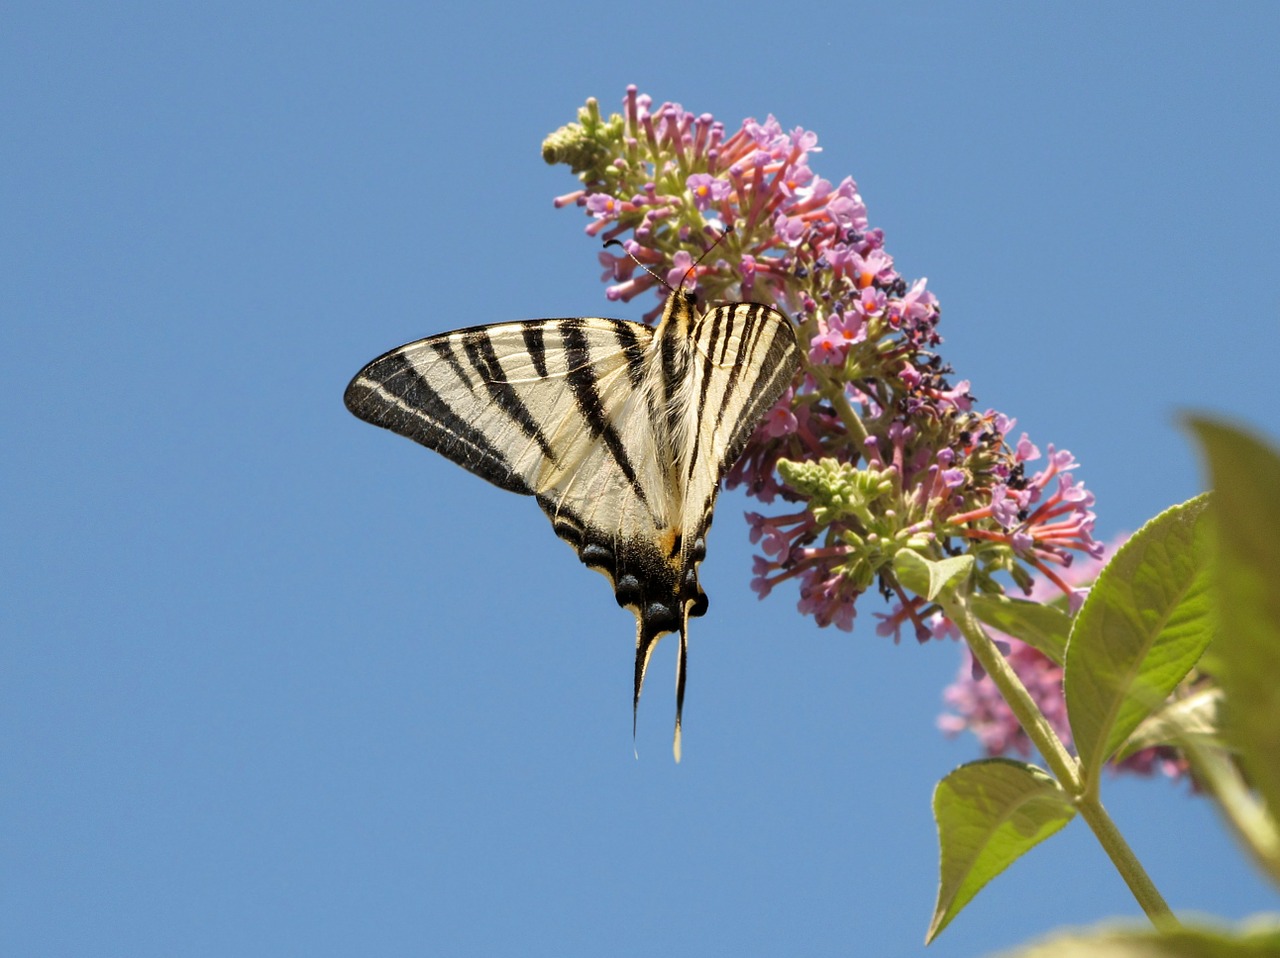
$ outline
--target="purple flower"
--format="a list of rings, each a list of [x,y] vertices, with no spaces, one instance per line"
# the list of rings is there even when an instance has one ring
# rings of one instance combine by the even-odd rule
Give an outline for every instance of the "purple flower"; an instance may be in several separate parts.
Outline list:
[[[902,298],[899,313],[904,322],[917,323],[929,317],[937,308],[937,302],[936,297],[925,289],[927,278],[921,278],[914,283],[906,295]],[[893,262],[889,259],[890,267]]]
[[[992,487],[990,508],[992,516],[1003,528],[1010,529],[1016,526],[1021,505],[1016,498],[1016,494],[1011,492],[1006,484],[999,483]]]
[[[1030,440],[1024,431],[1016,446],[1016,458],[1018,462],[1034,461],[1040,458],[1041,454],[1037,446]]]
[[[838,365],[843,363],[849,347],[866,339],[866,329],[864,320],[856,314],[838,315],[818,320],[819,333],[811,341],[809,357],[814,364]]]
[[[686,185],[693,198],[696,210],[705,211],[711,207],[712,203],[717,203],[726,198],[730,194],[732,187],[728,182],[705,173],[691,174],[686,181]]]
[[[1015,755],[1030,756],[1031,742],[1000,695],[993,681],[980,671],[975,675],[972,657],[965,649],[965,660],[957,671],[956,679],[942,694],[948,710],[937,721],[938,727],[951,737],[967,731],[975,735],[988,756]],[[1041,653],[1017,639],[997,632],[1007,649],[1005,656],[1064,744],[1070,745],[1071,737],[1062,685],[1063,669]],[[1118,764],[1117,769],[1147,775],[1159,771],[1172,778],[1188,774],[1187,761],[1172,749],[1161,747],[1141,751]],[[1124,535],[1106,544],[1103,555],[1078,562],[1064,577],[1071,585],[1073,613],[1104,563],[1124,541]],[[1036,577],[1028,594],[1033,601],[1046,601],[1059,591],[1060,586],[1043,577]]]
[[[812,614],[820,626],[834,625],[844,631],[852,631],[855,615],[854,603],[849,600],[847,583],[839,576],[822,577],[816,573],[807,573],[803,576],[797,608],[804,614]]]
[[[763,124],[759,123],[753,119],[746,119],[743,127],[745,131],[759,149],[767,155],[781,149],[781,144],[785,144],[786,140],[780,125],[771,113]]]
[[[768,573],[772,570],[771,564],[761,557],[755,557],[753,568],[753,577],[750,584],[751,590],[757,593],[758,598],[762,599],[768,596],[772,590],[772,583],[768,577]]]
[[[829,190],[830,184],[819,178],[815,180],[814,174],[803,161],[789,165],[780,183],[780,189],[783,195],[795,201],[819,199]]]
[[[693,256],[687,251],[681,250],[674,255],[671,268],[667,272],[667,283],[674,289],[680,289],[694,264]]]
[[[864,342],[867,336],[867,326],[864,317],[857,312],[852,311],[844,314],[837,314],[827,319],[827,324],[830,329],[838,331],[844,338],[846,345],[852,345]]]
[[[741,278],[740,283],[744,295],[754,286],[757,269],[755,258],[749,254],[744,254],[739,265],[738,270]]]
[[[867,287],[862,290],[859,298],[855,301],[854,308],[861,314],[868,317],[878,316],[884,313],[888,300],[886,293],[881,289],[873,287]]]
[[[622,210],[624,205],[621,201],[614,197],[606,194],[597,193],[588,196],[586,200],[587,211],[599,219],[608,220],[616,218]]]
[[[801,217],[789,217],[779,211],[774,220],[774,229],[777,236],[787,245],[793,247],[798,246],[804,239],[807,232],[806,222]]]

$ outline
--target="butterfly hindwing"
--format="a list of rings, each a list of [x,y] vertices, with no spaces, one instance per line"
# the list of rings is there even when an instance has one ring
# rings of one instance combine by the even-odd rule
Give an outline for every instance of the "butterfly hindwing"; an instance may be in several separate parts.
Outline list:
[[[637,620],[634,711],[654,645],[665,632],[679,633],[676,740],[678,758],[689,618],[704,613],[707,602],[697,578],[718,485],[763,416],[790,383],[799,359],[793,328],[782,314],[757,304],[731,304],[697,315],[691,293],[672,292],[658,329],[620,320],[593,318],[524,321],[469,328],[424,339],[389,352],[366,366],[348,385],[345,402],[354,415],[422,443],[503,489],[535,496],[559,536],[574,546],[582,562],[609,577],[619,604],[632,610]]]

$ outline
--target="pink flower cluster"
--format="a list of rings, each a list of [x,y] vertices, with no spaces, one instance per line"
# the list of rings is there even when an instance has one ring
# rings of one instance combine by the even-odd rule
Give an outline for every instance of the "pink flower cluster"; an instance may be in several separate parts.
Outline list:
[[[965,553],[974,559],[972,585],[979,593],[1002,593],[1012,585],[1035,601],[1065,601],[1071,613],[1077,610],[1108,551],[1093,538],[1093,496],[1075,476],[1078,465],[1070,453],[1050,445],[1045,453],[1002,412],[977,410],[968,379],[957,380],[938,352],[940,305],[925,281],[900,277],[852,177],[833,183],[811,169],[818,142],[812,131],[748,119],[732,132],[708,114],[694,115],[673,102],[658,105],[631,86],[619,114],[604,117],[591,99],[574,122],[546,138],[544,159],[569,165],[582,185],[555,202],[585,210],[590,236],[622,243],[626,255],[599,253],[609,300],[628,300],[647,290],[666,296],[654,273],[676,288],[693,270],[704,302],[751,300],[775,306],[792,318],[805,349],[803,367],[725,480],[774,508],[772,514],[748,513],[750,536],[757,549],[751,586],[762,597],[792,580],[799,591],[798,609],[821,625],[853,630],[859,597],[875,590],[890,604],[874,631],[899,639],[905,626],[918,641],[959,637],[938,606],[904,589],[894,574],[894,555],[908,549],[934,561]],[[949,709],[938,724],[948,735],[971,730],[989,755],[1029,754],[1032,745],[989,677],[976,673],[966,650],[966,665],[944,696]],[[1070,744],[1060,666],[1032,647],[1010,636],[1000,643],[1017,673],[1063,741]],[[1141,751],[1121,764],[1125,769],[1181,775],[1187,763],[1170,748]]]
[[[708,114],[695,115],[674,102],[657,105],[630,87],[620,113],[604,118],[594,100],[579,111],[579,119],[548,137],[543,152],[548,162],[567,162],[583,185],[556,200],[558,206],[577,205],[589,215],[588,234],[622,243],[628,255],[600,254],[609,299],[626,300],[660,285],[637,261],[677,285],[693,266],[706,302],[747,299],[772,304],[792,317],[807,348],[803,370],[726,478],[766,504],[781,499],[796,505],[776,515],[749,514],[752,540],[762,548],[755,560],[754,588],[762,596],[791,578],[799,585],[799,608],[822,624],[852,630],[858,597],[875,588],[895,605],[882,630],[894,632],[908,622],[921,641],[945,632],[934,606],[904,592],[892,573],[892,558],[899,548],[917,549],[931,559],[967,551],[978,560],[977,585],[985,591],[1002,592],[1001,573],[1026,590],[1037,575],[1073,595],[1063,573],[1078,552],[1094,557],[1092,496],[1072,475],[1076,464],[1068,451],[1051,448],[1045,458],[1026,435],[1012,439],[1013,420],[992,410],[976,412],[968,380],[956,381],[938,353],[940,308],[925,279],[909,282],[899,275],[852,177],[833,184],[810,168],[818,136],[801,128],[786,130],[774,118],[745,120],[733,133]]]

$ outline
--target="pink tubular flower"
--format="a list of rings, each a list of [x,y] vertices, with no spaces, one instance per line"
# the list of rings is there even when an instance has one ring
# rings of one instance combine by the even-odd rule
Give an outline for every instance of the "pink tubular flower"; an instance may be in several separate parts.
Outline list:
[[[956,680],[943,691],[943,700],[952,711],[939,717],[937,726],[948,735],[955,736],[967,730],[976,736],[988,757],[1015,754],[1025,758],[1031,756],[1031,742],[990,678],[984,674],[975,678],[972,660],[966,647],[966,663],[961,669]],[[1062,668],[1031,647],[1009,637],[1007,658],[1063,742],[1071,741],[1062,691]]]
[[[976,674],[971,655],[965,648],[965,662],[958,671],[956,680],[943,691],[943,700],[949,710],[937,718],[938,728],[952,738],[966,731],[976,736],[987,756],[1017,755],[1026,759],[1032,752],[1031,742],[990,678],[984,674]],[[1063,669],[1034,648],[1010,637],[1004,640],[1009,648],[1006,657],[1060,739],[1069,747],[1072,742],[1062,687]],[[1180,778],[1190,773],[1186,757],[1172,747],[1158,746],[1138,751],[1113,766],[1116,770],[1151,775],[1158,771],[1170,778]]]
[[[762,433],[771,438],[779,438],[795,432],[798,427],[798,420],[791,408],[793,390],[788,389],[771,411],[767,414],[761,425]]]

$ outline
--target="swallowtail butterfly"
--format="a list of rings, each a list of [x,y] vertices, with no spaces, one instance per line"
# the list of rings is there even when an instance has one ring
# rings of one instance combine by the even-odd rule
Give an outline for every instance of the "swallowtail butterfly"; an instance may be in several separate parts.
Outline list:
[[[370,362],[348,385],[344,403],[355,416],[419,442],[503,489],[534,497],[560,536],[576,550],[582,563],[607,575],[619,604],[633,611],[637,622],[633,722],[650,657],[660,635],[679,635],[674,752],[679,761],[689,617],[705,614],[708,602],[697,577],[720,480],[742,452],[760,420],[790,384],[799,361],[794,328],[784,315],[764,305],[737,302],[698,312],[694,293],[672,289],[657,327],[621,320],[592,317],[517,321],[451,331],[399,347]]]

